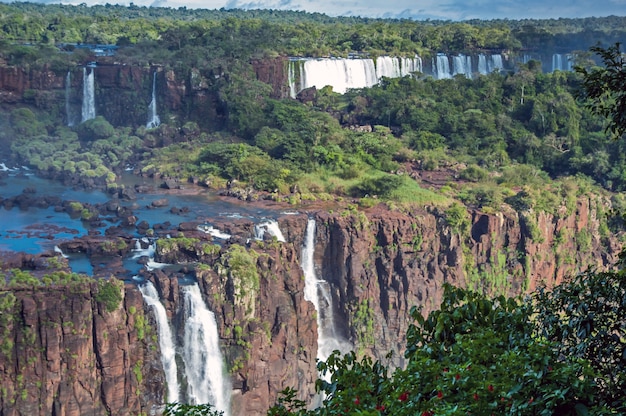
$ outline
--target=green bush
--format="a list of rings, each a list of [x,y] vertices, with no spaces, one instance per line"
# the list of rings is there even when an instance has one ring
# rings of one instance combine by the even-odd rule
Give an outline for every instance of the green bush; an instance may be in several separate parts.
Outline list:
[[[122,293],[124,285],[123,281],[111,277],[110,279],[106,280],[102,279],[97,282],[97,291],[94,297],[97,302],[103,304],[107,312],[112,312],[118,309],[123,299],[123,293]]]

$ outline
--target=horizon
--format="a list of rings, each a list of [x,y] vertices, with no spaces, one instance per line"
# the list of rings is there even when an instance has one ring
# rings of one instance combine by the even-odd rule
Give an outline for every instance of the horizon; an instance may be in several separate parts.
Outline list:
[[[499,1],[495,0],[475,0],[470,4],[462,0],[449,0],[446,4],[431,0],[425,0],[416,5],[414,1],[406,0],[398,0],[391,5],[381,0],[346,1],[328,0],[152,0],[119,1],[115,2],[103,0],[70,0],[66,1],[50,0],[32,0],[31,3],[76,5],[85,4],[89,6],[114,4],[126,7],[132,5],[149,7],[202,9],[211,10],[222,9],[299,11],[311,13],[320,13],[333,17],[353,17],[391,19],[434,20],[465,21],[470,20],[491,20],[506,19],[515,20],[538,19],[558,19],[619,16],[626,16],[626,0],[593,1],[589,0],[556,0],[552,2],[533,0],[523,2],[518,0]],[[16,3],[3,1],[3,3]]]

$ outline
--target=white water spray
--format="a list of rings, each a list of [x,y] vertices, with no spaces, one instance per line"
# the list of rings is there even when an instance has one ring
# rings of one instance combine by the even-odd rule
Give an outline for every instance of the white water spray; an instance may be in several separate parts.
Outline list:
[[[156,78],[157,74],[155,71],[153,75],[152,92],[152,96],[151,101],[149,105],[149,113],[148,115],[149,119],[147,123],[146,128],[150,129],[158,127],[160,124],[160,119],[157,113],[156,92]]]
[[[273,220],[269,220],[255,225],[255,239],[259,240],[263,240],[265,233],[267,233],[272,236],[276,237],[277,241],[282,242],[286,242],[286,240],[278,225],[277,221]]]
[[[223,411],[226,416],[230,415],[230,386],[225,373],[224,365],[218,341],[218,331],[214,313],[207,308],[203,299],[198,285],[182,286],[181,290],[184,297],[184,316],[185,320],[183,357],[188,386],[187,393],[189,404],[201,404],[210,403],[219,411]]]
[[[305,283],[304,296],[305,300],[312,302],[317,313],[318,337],[318,342],[317,359],[324,362],[334,350],[338,350],[343,353],[352,349],[351,345],[337,333],[333,309],[332,296],[329,289],[329,284],[325,280],[317,278],[314,264],[315,234],[316,224],[314,219],[309,219],[307,225],[304,244],[302,248],[302,267],[305,278]],[[330,374],[326,372],[327,381],[329,381]]]
[[[96,117],[95,100],[95,86],[94,71],[93,67],[88,75],[87,68],[83,68],[83,91],[82,114],[82,122],[92,119]]]
[[[174,340],[165,309],[161,302],[157,291],[152,283],[149,281],[144,284],[139,286],[139,289],[144,298],[145,302],[151,307],[155,314],[156,319],[159,344],[161,352],[161,359],[167,384],[167,394],[166,401],[169,403],[177,403],[180,399],[180,387],[178,381],[177,374],[176,353]]]

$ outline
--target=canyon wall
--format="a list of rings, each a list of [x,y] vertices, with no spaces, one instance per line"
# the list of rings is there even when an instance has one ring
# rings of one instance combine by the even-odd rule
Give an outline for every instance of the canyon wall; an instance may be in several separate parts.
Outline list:
[[[148,108],[151,101],[153,74],[157,72],[157,110],[162,116],[163,122],[194,121],[204,128],[218,129],[223,121],[222,111],[217,94],[212,86],[216,78],[215,74],[205,74],[198,70],[192,69],[186,74],[177,73],[173,70],[158,66],[150,67],[140,67],[117,64],[109,64],[105,61],[87,69],[94,72],[96,115],[102,116],[115,126],[138,126],[145,125],[148,119]],[[68,125],[80,123],[83,89],[83,67],[77,67],[69,71],[70,88],[66,90],[67,73],[58,73],[48,67],[34,68],[7,66],[0,63],[0,104],[11,105],[32,105]]]
[[[97,284],[81,282],[65,286],[54,286],[38,289],[31,288],[4,290],[0,291],[0,331],[2,335],[0,350],[0,415],[56,415],[63,416],[148,414],[153,403],[162,403],[164,378],[157,349],[151,348],[153,333],[146,321],[141,295],[134,288],[121,292],[126,294],[119,306],[110,311],[101,303],[96,301]]]
[[[184,322],[180,286],[188,283],[190,273],[195,275],[209,309],[215,313],[221,346],[232,383],[232,416],[264,415],[279,391],[293,386],[304,401],[313,398],[318,330],[314,305],[304,299],[304,279],[301,265],[303,241],[309,217],[316,220],[314,261],[318,279],[328,281],[339,336],[348,340],[357,352],[383,359],[390,350],[394,353],[388,364],[401,367],[410,307],[419,306],[425,314],[438,307],[445,282],[493,294],[519,294],[529,292],[541,285],[551,286],[588,267],[604,270],[613,266],[621,247],[616,236],[606,231],[604,215],[610,204],[604,197],[580,197],[574,206],[563,207],[555,214],[527,211],[489,214],[478,211],[467,212],[467,228],[450,227],[445,209],[390,210],[381,205],[363,211],[349,205],[342,209],[281,216],[278,222],[287,242],[282,243],[272,239],[254,240],[254,224],[241,219],[219,225],[234,237],[217,247],[210,236],[186,225],[184,235],[194,247],[170,244],[156,251],[156,261],[199,263],[176,273],[158,270],[143,272],[142,277],[154,281],[180,347]],[[94,298],[94,285],[29,289],[4,289],[0,297],[16,296],[13,308],[2,310],[4,338],[14,343],[0,352],[0,414],[77,414],[145,414],[163,404],[166,389],[153,313],[144,303],[135,285],[126,284],[124,301],[110,313]]]

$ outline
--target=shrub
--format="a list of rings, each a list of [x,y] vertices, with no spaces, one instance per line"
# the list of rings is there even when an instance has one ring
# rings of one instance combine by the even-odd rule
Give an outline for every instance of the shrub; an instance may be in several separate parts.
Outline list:
[[[112,277],[107,280],[98,280],[97,287],[97,291],[94,297],[96,301],[104,305],[106,312],[112,312],[119,307],[123,299],[123,294],[122,292],[124,284],[123,282]]]

